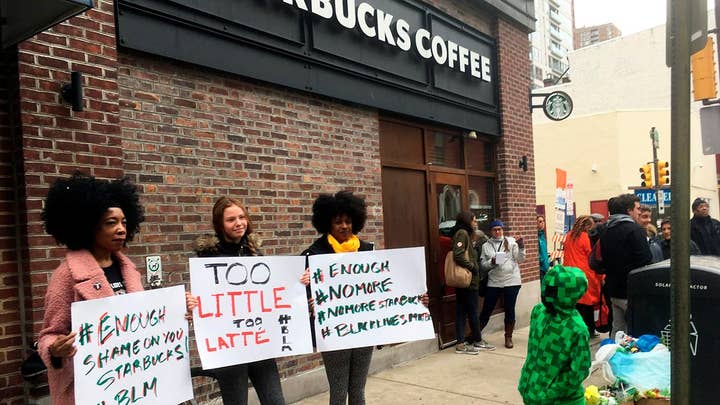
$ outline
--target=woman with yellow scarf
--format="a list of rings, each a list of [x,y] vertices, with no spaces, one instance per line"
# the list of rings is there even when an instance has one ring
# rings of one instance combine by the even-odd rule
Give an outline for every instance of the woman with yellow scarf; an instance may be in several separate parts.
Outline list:
[[[340,191],[334,195],[322,194],[314,201],[312,223],[316,230],[323,235],[302,253],[306,256],[318,254],[365,251],[373,250],[373,244],[358,239],[357,235],[364,227],[367,216],[366,204],[363,199],[356,196],[350,191]],[[373,351],[373,347],[363,347],[325,352],[321,352],[330,389],[330,404],[345,404],[347,400],[350,405],[358,405],[365,404],[365,387]],[[309,272],[304,278],[305,285],[309,283]]]

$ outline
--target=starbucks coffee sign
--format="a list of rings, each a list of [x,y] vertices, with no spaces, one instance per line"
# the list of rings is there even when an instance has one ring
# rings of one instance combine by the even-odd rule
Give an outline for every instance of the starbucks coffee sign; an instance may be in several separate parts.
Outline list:
[[[491,82],[491,61],[490,57],[467,47],[437,35],[424,28],[413,27],[401,16],[395,16],[366,2],[361,2],[357,4],[355,0],[283,0],[284,3],[328,20],[333,20],[345,28],[351,30],[358,28],[366,36],[408,52],[412,50],[425,59],[469,75],[487,82]]]

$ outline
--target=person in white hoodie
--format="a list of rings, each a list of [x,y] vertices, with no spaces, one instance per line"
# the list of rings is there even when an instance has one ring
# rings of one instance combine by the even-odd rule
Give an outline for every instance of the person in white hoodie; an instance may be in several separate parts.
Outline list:
[[[526,256],[524,242],[522,237],[515,238],[504,235],[504,225],[501,221],[496,219],[489,224],[491,238],[483,245],[480,260],[481,267],[485,270],[489,270],[487,290],[479,318],[481,330],[486,326],[497,303],[498,298],[502,293],[504,300],[505,348],[513,348],[512,336],[515,324],[515,307],[521,284],[520,268],[518,263],[524,261]]]

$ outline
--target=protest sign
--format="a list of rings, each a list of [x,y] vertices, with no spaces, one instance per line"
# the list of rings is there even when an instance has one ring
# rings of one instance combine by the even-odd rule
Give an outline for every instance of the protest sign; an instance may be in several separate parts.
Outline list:
[[[238,257],[190,258],[190,270],[192,293],[198,298],[198,306],[194,313],[194,328],[199,353],[203,368],[208,369],[278,357],[303,354],[312,352],[312,348],[306,288],[300,281],[305,265],[305,258],[299,256],[289,257],[250,256]]]
[[[309,257],[312,291],[315,302],[315,332],[318,351],[325,351],[435,338],[432,320],[428,309],[420,301],[420,296],[426,291],[424,247],[382,250],[365,252],[318,255]]]
[[[113,296],[99,299],[73,302],[71,306],[72,330],[77,332],[76,341],[77,352],[74,357],[75,403],[80,404],[177,404],[193,398],[190,370],[188,323],[184,318],[186,307],[183,286]]]

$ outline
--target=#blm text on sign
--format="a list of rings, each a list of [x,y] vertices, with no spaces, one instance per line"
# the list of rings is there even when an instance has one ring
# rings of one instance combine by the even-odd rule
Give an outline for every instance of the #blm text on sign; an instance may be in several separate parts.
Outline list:
[[[72,330],[77,332],[76,341],[77,352],[74,357],[75,404],[107,405],[145,404],[177,404],[193,398],[190,370],[188,324],[184,317],[186,309],[184,286],[166,288],[85,301],[73,302],[71,308]]]
[[[193,318],[197,345],[203,368],[210,369],[278,357],[303,354],[312,352],[312,346],[306,288],[300,281],[306,258],[298,256],[291,257],[255,256],[244,257],[190,258],[191,289],[198,302]]]
[[[432,320],[428,309],[420,301],[420,296],[426,292],[424,247],[317,255],[309,257],[312,295],[315,301],[315,332],[318,351],[326,351],[435,338]]]

